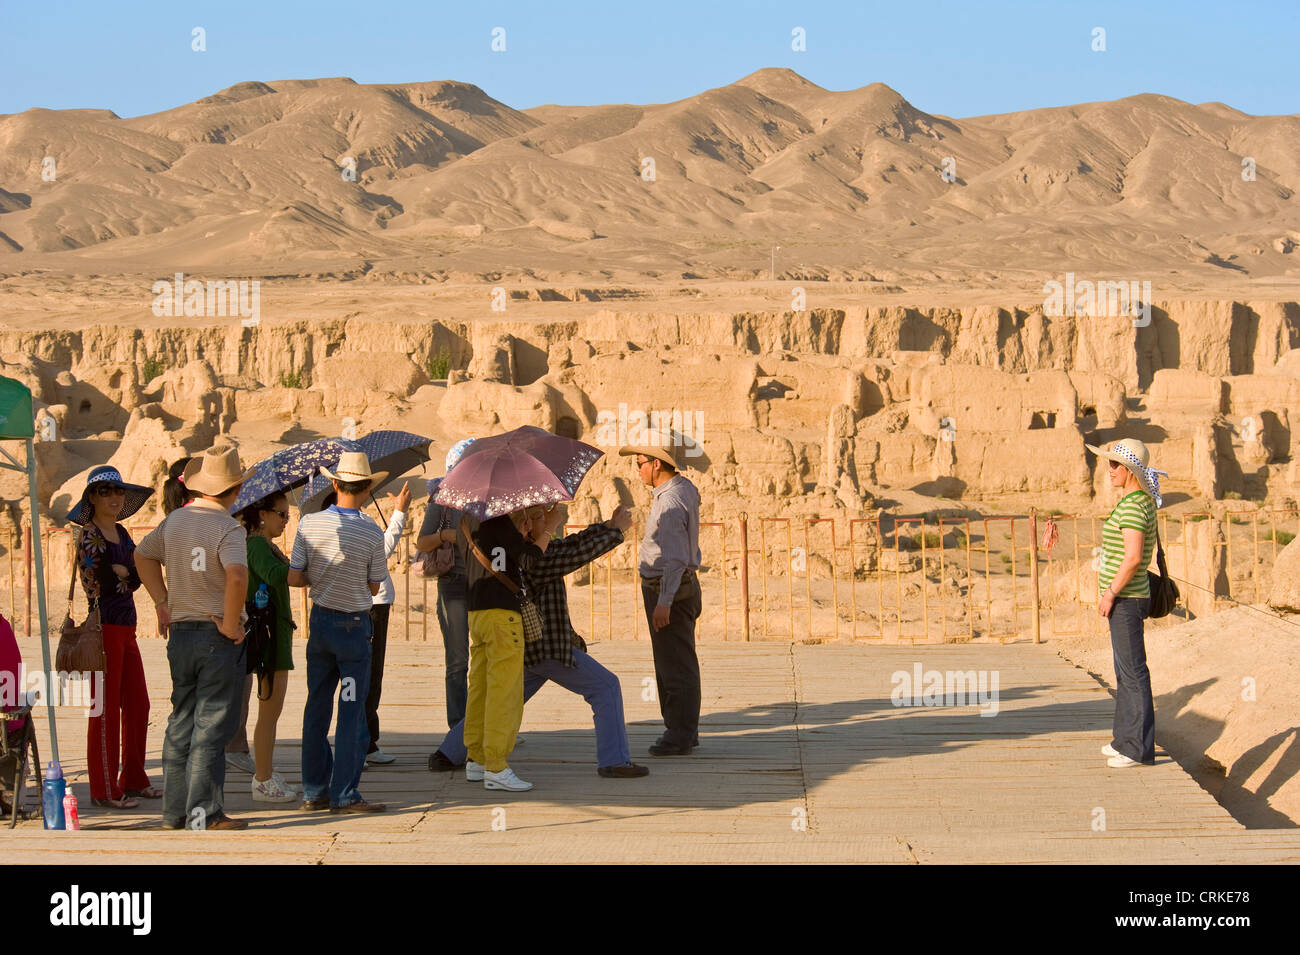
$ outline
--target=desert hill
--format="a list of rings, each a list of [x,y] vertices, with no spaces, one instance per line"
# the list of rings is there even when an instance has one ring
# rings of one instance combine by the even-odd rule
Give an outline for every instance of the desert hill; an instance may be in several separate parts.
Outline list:
[[[472,84],[450,82],[362,85],[347,78],[246,82],[162,113],[123,119],[107,109],[33,110],[0,116],[0,270],[162,274],[173,269],[258,274],[301,274],[366,267],[477,275],[538,273],[731,279],[766,277],[770,245],[782,246],[777,272],[793,278],[828,270],[841,279],[863,281],[892,276],[998,285],[1012,275],[1121,272],[1179,287],[1189,280],[1227,285],[1300,277],[1297,264],[1300,116],[1250,116],[1218,102],[1195,105],[1158,95],[961,119],[927,113],[881,82],[846,91],[827,91],[789,70],[767,69],[671,104],[509,107]]]

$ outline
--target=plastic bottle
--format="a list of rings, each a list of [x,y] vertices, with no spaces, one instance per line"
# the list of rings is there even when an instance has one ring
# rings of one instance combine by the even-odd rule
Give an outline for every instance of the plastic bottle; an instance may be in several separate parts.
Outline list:
[[[68,788],[63,798],[62,802],[67,830],[80,830],[77,799],[73,790]]]
[[[51,761],[45,772],[42,784],[42,802],[44,829],[65,830],[65,821],[63,801],[66,791],[66,784],[60,765],[57,761]]]
[[[261,583],[258,590],[255,595],[254,600],[255,607],[260,610],[264,609],[268,606],[269,600],[269,592],[265,583]]]

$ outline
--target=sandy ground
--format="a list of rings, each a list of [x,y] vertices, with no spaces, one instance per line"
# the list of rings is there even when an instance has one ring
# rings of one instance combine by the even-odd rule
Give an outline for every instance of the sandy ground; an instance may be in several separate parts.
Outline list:
[[[362,794],[389,806],[385,813],[365,817],[302,812],[295,806],[252,803],[248,774],[226,773],[225,809],[250,824],[246,832],[162,832],[156,802],[123,812],[98,811],[87,798],[83,723],[76,709],[60,711],[61,758],[84,810],[81,833],[47,833],[35,817],[3,836],[6,862],[146,864],[184,860],[203,864],[456,863],[568,863],[815,862],[916,864],[1016,863],[1275,864],[1300,862],[1300,831],[1244,829],[1169,757],[1142,771],[1108,769],[1096,750],[1109,726],[1111,701],[1097,682],[1043,645],[898,647],[703,644],[700,651],[702,679],[701,746],[689,758],[653,759],[645,751],[661,729],[649,646],[621,641],[595,645],[591,652],[620,678],[631,755],[651,769],[640,779],[612,780],[597,776],[591,710],[579,696],[548,684],[524,709],[525,743],[510,754],[511,765],[537,788],[521,795],[486,791],[457,772],[429,773],[425,760],[445,732],[441,648],[411,644],[390,645],[380,715],[382,745],[397,761],[363,773]],[[916,669],[982,671],[999,675],[997,712],[987,719],[980,704],[896,705],[891,697],[896,676]],[[145,639],[141,647],[152,700],[145,763],[156,785],[169,686],[163,642]],[[291,786],[300,781],[300,720],[306,680],[301,666],[292,674],[277,737],[276,764]],[[31,640],[21,642],[26,658],[39,657]]]
[[[1300,614],[1280,618],[1263,607],[1242,606],[1175,626],[1147,629],[1146,644],[1156,709],[1157,743],[1172,755],[1241,822],[1250,827],[1294,827],[1300,824],[1300,734],[1296,720],[1295,687],[1300,681]],[[1050,643],[1061,655],[1113,688],[1114,672],[1108,637],[1094,631],[1073,637],[1057,637]]]

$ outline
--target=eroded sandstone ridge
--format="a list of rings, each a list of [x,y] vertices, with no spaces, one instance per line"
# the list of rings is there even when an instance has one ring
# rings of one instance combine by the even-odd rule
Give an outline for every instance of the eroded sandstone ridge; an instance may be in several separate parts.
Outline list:
[[[435,452],[461,437],[531,424],[582,438],[611,451],[657,420],[682,439],[711,518],[750,513],[865,515],[882,505],[915,503],[920,495],[991,508],[1009,503],[1088,508],[1106,480],[1083,444],[1131,434],[1147,442],[1163,470],[1169,504],[1237,495],[1282,504],[1300,495],[1291,431],[1300,408],[1300,307],[1295,302],[1175,301],[1153,303],[1148,326],[1127,318],[1047,317],[1041,307],[850,307],[778,312],[660,314],[607,309],[561,320],[348,319],[268,322],[250,329],[228,320],[181,328],[92,327],[63,331],[8,331],[0,335],[1,372],[29,383],[53,429],[38,447],[42,499],[60,520],[87,468],[110,460],[131,479],[159,486],[169,462],[223,439],[239,443],[250,461],[283,444],[358,428],[400,427],[435,437]],[[601,463],[574,510],[577,520],[596,519],[633,494],[631,470],[613,454]]]

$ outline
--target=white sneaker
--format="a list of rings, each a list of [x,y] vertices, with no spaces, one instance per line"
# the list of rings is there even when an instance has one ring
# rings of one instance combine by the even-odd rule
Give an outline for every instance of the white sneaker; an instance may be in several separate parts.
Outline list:
[[[225,757],[227,767],[250,774],[254,774],[255,770],[255,763],[250,753],[226,753]]]
[[[1143,764],[1122,754],[1119,754],[1108,759],[1108,765],[1113,768],[1126,768],[1140,766]]]
[[[1100,751],[1103,756],[1112,757],[1120,755],[1109,743],[1102,746]]]
[[[297,796],[297,789],[291,785],[287,783],[279,773],[273,771],[271,777],[279,786],[283,790],[287,793]]]
[[[485,772],[483,778],[485,790],[502,790],[514,792],[521,792],[533,789],[533,784],[520,780],[511,768],[507,767],[498,773]]]
[[[295,792],[284,790],[273,775],[270,779],[263,781],[253,780],[251,786],[252,797],[254,802],[281,803],[296,801],[298,797]]]
[[[366,763],[374,765],[381,765],[393,763],[396,759],[395,755],[388,754],[379,749],[366,755]]]
[[[483,765],[472,761],[473,760],[467,760],[464,767],[466,780],[472,782],[484,781],[485,771]]]

